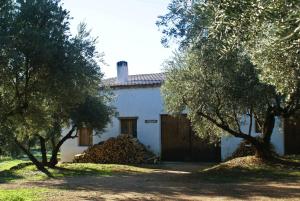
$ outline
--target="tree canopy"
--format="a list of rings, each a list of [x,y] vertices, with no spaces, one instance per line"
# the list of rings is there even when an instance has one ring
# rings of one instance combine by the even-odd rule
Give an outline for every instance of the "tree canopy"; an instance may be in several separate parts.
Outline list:
[[[180,50],[167,65],[167,79],[163,90],[168,111],[175,113],[187,108],[190,118],[200,134],[215,137],[225,132],[248,140],[258,148],[262,145],[268,147],[274,126],[275,116],[286,117],[294,115],[299,106],[299,84],[298,65],[299,33],[298,29],[299,23],[299,4],[294,1],[252,1],[248,0],[238,1],[198,1],[194,4],[188,6],[185,0],[173,0],[169,6],[169,13],[161,17],[157,23],[161,27],[164,34],[163,42],[167,44],[174,39],[180,44]],[[256,120],[262,131],[262,139],[254,139],[251,135],[252,118]],[[242,129],[246,120],[250,129]]]
[[[9,134],[26,153],[30,155],[29,148],[22,143],[25,139],[37,138],[43,141],[52,140],[55,136],[60,138],[59,128],[68,125],[75,112],[87,109],[84,116],[85,120],[101,132],[110,118],[112,111],[104,97],[100,95],[100,88],[103,75],[99,65],[102,59],[95,46],[97,40],[91,36],[84,23],[80,24],[78,28],[78,33],[74,36],[70,33],[69,22],[71,18],[68,11],[63,8],[59,0],[5,0],[0,3],[0,117],[1,135]],[[74,117],[74,126],[78,128],[82,122]],[[57,146],[53,143],[53,150]]]

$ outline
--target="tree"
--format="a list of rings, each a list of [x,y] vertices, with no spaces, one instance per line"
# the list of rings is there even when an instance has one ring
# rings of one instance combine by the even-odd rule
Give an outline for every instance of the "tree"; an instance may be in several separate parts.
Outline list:
[[[197,129],[202,135],[217,136],[223,131],[237,137],[245,139],[256,147],[258,156],[266,158],[270,157],[270,141],[274,126],[276,116],[281,117],[288,117],[294,114],[299,107],[298,80],[296,67],[292,72],[287,74],[284,61],[296,63],[290,65],[291,69],[295,67],[297,62],[295,51],[290,55],[281,54],[281,50],[271,48],[270,44],[263,46],[269,37],[274,38],[274,32],[263,27],[276,27],[277,33],[283,33],[286,28],[282,28],[283,24],[293,31],[295,18],[291,18],[292,22],[288,20],[290,14],[284,14],[284,10],[292,5],[281,2],[274,10],[271,5],[272,1],[234,1],[210,1],[197,3],[188,8],[183,0],[174,0],[169,6],[169,13],[161,17],[157,24],[164,28],[166,42],[172,38],[179,40],[181,51],[167,66],[168,77],[163,89],[167,106],[170,112],[178,112],[187,106],[190,118]],[[253,117],[260,126],[262,131],[262,135],[259,139],[250,136]],[[290,87],[282,87],[282,76],[292,81]],[[248,131],[244,131],[240,128],[246,118],[250,124]],[[281,42],[281,46],[289,47],[293,42]],[[285,22],[278,26],[278,20]],[[299,11],[294,10],[292,16]],[[278,55],[282,63],[278,63]],[[258,6],[260,12],[256,13]],[[270,75],[273,79],[269,79]],[[289,90],[291,86],[293,90]]]
[[[250,57],[251,61],[260,72],[260,79],[261,81],[275,86],[276,91],[285,98],[290,108],[286,110],[293,110],[299,102],[299,75],[300,69],[299,62],[299,58],[300,14],[300,2],[296,1],[292,1],[280,0],[276,1],[272,0],[262,1],[257,0],[253,1],[242,0],[244,1],[223,1],[221,6],[218,1],[211,2],[207,5],[207,9],[215,9],[215,14],[216,22],[212,24],[211,37],[218,38],[222,35],[222,39],[226,45],[224,49],[229,49],[237,45],[242,46]]]
[[[69,114],[69,119],[71,120],[71,124],[69,125],[70,129],[66,135],[59,139],[57,143],[52,143],[52,155],[48,163],[45,155],[46,165],[50,167],[54,167],[58,162],[57,155],[61,146],[66,140],[71,139],[78,137],[78,133],[77,130],[83,127],[87,127],[92,128],[96,131],[96,135],[100,135],[106,126],[108,122],[110,122],[111,118],[114,113],[114,109],[109,105],[108,101],[105,96],[95,96],[91,97],[87,97],[85,101],[77,107],[72,109]],[[68,124],[63,122],[58,123],[58,119],[55,119],[54,124],[52,131],[57,131],[61,137],[61,129],[57,129],[57,127],[60,128],[64,125]],[[50,134],[50,137],[53,137],[53,135]]]
[[[85,24],[80,24],[77,36],[72,36],[69,31],[69,23],[70,17],[67,11],[61,7],[59,0],[19,0],[15,1],[9,0],[1,1],[0,8],[0,28],[0,44],[0,122],[1,134],[10,133],[15,142],[28,156],[37,167],[39,169],[49,174],[45,167],[45,155],[42,162],[38,161],[30,151],[29,147],[22,143],[25,139],[39,139],[41,146],[41,150],[44,150],[44,141],[51,140],[55,145],[55,139],[59,136],[57,128],[66,124],[69,120],[71,112],[81,105],[84,104],[88,97],[99,97],[102,75],[98,62],[101,58],[97,52],[95,47],[96,39],[92,38],[87,30]],[[55,123],[56,117],[59,117],[59,121]],[[107,116],[108,112],[102,114]],[[98,120],[104,120],[107,118],[102,118]]]

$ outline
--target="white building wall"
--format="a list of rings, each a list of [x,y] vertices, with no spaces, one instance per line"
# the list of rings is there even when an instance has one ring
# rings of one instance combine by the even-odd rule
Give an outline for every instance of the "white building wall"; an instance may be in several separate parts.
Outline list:
[[[120,133],[120,123],[118,117],[133,117],[138,117],[137,122],[137,136],[140,142],[141,142],[149,149],[159,156],[161,153],[161,146],[160,115],[165,114],[163,105],[163,101],[159,87],[151,88],[131,88],[114,90],[115,96],[115,100],[113,104],[116,108],[119,116],[112,119],[112,123],[108,125],[105,132],[100,136],[94,136],[93,139],[94,145],[111,137],[117,137]],[[61,162],[71,162],[76,154],[81,153],[89,147],[78,146],[78,139],[69,139],[61,146]],[[238,138],[230,136],[226,136],[221,138],[221,159],[224,160],[232,155],[242,140]],[[274,131],[272,135],[271,141],[275,148],[275,151],[282,156],[284,153],[284,138],[281,120],[276,119]],[[248,133],[248,122],[244,119],[245,123],[241,130]],[[145,120],[157,120],[157,123],[145,123]],[[254,132],[254,124],[253,122],[252,136],[259,135]],[[67,132],[67,128],[64,132]]]
[[[64,162],[71,162],[76,154],[82,153],[88,147],[82,146],[78,146],[78,138],[74,139],[70,139],[64,142],[60,149],[61,153],[61,161]],[[65,128],[62,130],[62,134],[63,136],[66,135],[71,128]]]
[[[279,118],[276,118],[273,133],[271,137],[271,143],[272,143],[277,154],[282,155],[284,155],[284,135],[282,121],[281,122]],[[230,135],[221,138],[221,160],[225,160],[233,154],[233,153],[238,147],[242,140],[241,138],[234,137]],[[242,131],[243,132],[248,133],[249,118],[245,119],[243,119],[245,122],[241,129]],[[253,121],[253,126],[251,136],[255,136],[259,135],[259,133],[255,133],[255,125]]]
[[[120,123],[118,117],[137,117],[137,139],[141,142],[149,149],[159,156],[161,151],[160,124],[160,114],[164,113],[162,96],[159,87],[152,88],[134,88],[120,89],[114,90],[115,100],[113,104],[116,108],[118,113],[118,116],[112,119],[112,123],[108,125],[105,132],[100,137],[94,136],[93,141],[94,145],[111,137],[114,137],[120,134]],[[88,147],[82,147],[78,146],[78,139],[70,139],[62,145],[61,152],[61,160],[64,162],[71,162],[76,154],[82,153]],[[145,123],[145,120],[157,120],[157,123]]]

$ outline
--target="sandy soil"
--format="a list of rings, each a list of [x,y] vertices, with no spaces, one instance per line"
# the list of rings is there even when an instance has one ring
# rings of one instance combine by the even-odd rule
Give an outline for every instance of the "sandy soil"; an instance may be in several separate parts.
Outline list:
[[[300,200],[300,183],[282,182],[279,183],[267,181],[243,183],[223,183],[203,181],[200,177],[195,176],[194,172],[199,169],[199,164],[168,164],[159,169],[154,169],[149,173],[130,174],[126,173],[117,174],[113,176],[97,177],[93,176],[75,177],[43,181],[16,183],[0,184],[0,188],[7,188],[38,187],[44,187],[53,189],[53,192],[46,194],[46,200],[55,201],[78,201],[89,200],[93,201],[112,200],[116,201],[125,200],[131,200],[135,201],[142,200],[168,200],[172,201],[177,200],[183,201],[190,200],[194,201],[201,200]]]

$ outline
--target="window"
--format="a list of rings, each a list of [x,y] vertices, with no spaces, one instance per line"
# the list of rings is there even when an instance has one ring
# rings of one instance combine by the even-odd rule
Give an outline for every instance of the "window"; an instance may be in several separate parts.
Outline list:
[[[121,134],[125,134],[133,136],[135,139],[137,136],[137,118],[120,118],[121,130]]]
[[[79,146],[92,146],[93,144],[93,140],[92,129],[90,128],[83,128],[85,127],[81,128],[76,132],[78,132]]]

